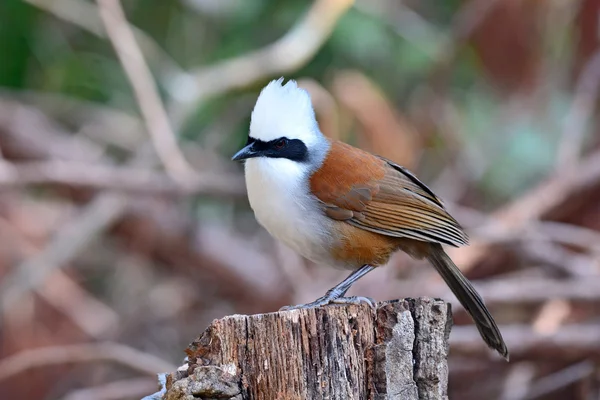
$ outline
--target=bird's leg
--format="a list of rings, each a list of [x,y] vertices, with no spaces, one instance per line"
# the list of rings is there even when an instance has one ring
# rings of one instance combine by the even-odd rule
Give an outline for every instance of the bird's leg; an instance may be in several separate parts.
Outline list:
[[[295,309],[301,309],[312,308],[332,304],[358,304],[366,302],[367,303],[374,307],[376,302],[370,298],[357,296],[343,297],[351,286],[362,277],[374,269],[376,267],[366,264],[353,272],[341,282],[326,292],[325,295],[310,303],[292,306],[286,306],[281,308],[280,311]]]

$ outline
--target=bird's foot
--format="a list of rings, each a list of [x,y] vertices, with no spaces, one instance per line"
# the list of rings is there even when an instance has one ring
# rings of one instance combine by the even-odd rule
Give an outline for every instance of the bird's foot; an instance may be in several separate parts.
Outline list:
[[[350,296],[346,297],[340,297],[336,299],[332,299],[329,304],[349,304],[360,305],[364,303],[368,304],[371,308],[376,308],[376,301],[370,297],[360,296]]]
[[[282,307],[279,311],[285,311],[299,309],[306,309],[335,304],[347,304],[360,305],[364,303],[368,304],[370,307],[375,308],[377,303],[372,298],[360,296],[339,297],[335,298],[326,295],[310,303],[297,305],[286,306]]]

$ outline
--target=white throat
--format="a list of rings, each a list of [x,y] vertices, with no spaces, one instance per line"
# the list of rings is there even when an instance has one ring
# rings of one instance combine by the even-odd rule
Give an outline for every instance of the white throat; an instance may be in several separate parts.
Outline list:
[[[272,236],[281,241],[301,255],[315,262],[331,264],[328,249],[331,243],[331,238],[329,234],[331,221],[323,215],[316,197],[310,194],[309,187],[310,168],[307,164],[280,158],[254,158],[247,161],[245,165],[245,174],[249,201],[257,220]]]

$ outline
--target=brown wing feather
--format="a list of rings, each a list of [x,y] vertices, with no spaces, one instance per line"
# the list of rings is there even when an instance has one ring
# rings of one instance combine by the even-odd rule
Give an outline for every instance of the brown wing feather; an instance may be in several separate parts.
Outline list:
[[[468,244],[468,238],[458,223],[445,209],[441,201],[429,188],[406,169],[383,158],[377,157],[341,142],[333,142],[331,150],[323,165],[310,179],[311,191],[323,202],[324,211],[330,218],[344,221],[359,228],[386,236],[441,243],[456,246]]]

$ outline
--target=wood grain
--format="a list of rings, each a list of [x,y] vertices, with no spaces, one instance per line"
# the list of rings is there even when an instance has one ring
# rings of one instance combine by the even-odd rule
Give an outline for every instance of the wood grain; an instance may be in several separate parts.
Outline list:
[[[420,298],[391,301],[379,304],[376,310],[366,305],[335,305],[305,310],[297,310],[255,315],[233,315],[214,321],[187,349],[188,363],[178,371],[167,376],[165,400],[215,399],[334,399],[346,400],[447,399],[448,370],[447,366],[448,344],[451,322],[450,305],[441,300]]]

